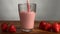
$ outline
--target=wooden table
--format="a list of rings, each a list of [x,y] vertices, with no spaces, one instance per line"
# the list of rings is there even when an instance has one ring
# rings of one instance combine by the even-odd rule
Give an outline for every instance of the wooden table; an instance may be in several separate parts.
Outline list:
[[[35,23],[35,27],[32,32],[26,33],[28,32],[21,32],[18,28],[16,33],[15,33],[3,32],[1,32],[1,27],[0,30],[0,34],[60,34],[60,33],[50,32],[42,30],[38,28],[39,22],[37,20]],[[17,28],[20,27],[20,22],[18,21],[0,21],[0,27],[2,23],[6,23],[9,24],[9,27],[13,22],[14,24]]]

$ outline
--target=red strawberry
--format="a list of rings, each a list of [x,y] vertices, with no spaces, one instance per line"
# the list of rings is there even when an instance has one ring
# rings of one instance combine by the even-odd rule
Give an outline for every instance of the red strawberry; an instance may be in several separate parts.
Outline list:
[[[53,31],[55,32],[59,32],[59,24],[58,23],[54,23],[52,26]]]
[[[60,23],[59,25],[59,30],[60,28]]]
[[[49,23],[47,23],[45,27],[45,31],[46,30],[50,31],[51,29],[51,24]]]
[[[44,29],[46,25],[46,21],[41,21],[39,25],[39,28]]]
[[[2,25],[1,23],[1,28],[3,32],[6,32],[8,28],[8,24],[4,23]]]
[[[9,32],[16,32],[16,27],[12,24],[9,28]]]

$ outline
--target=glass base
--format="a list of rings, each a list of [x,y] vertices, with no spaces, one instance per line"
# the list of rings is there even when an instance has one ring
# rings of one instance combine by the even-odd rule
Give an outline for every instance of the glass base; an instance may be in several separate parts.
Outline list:
[[[33,30],[31,29],[22,29],[23,32],[31,32]]]

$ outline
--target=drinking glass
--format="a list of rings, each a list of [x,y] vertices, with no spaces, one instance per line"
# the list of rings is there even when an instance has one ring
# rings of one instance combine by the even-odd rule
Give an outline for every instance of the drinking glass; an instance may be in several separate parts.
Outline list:
[[[30,3],[30,11],[26,11],[28,10],[27,3],[23,3],[25,4],[18,4],[18,8],[20,20],[21,28],[21,30],[25,32],[29,32],[33,30],[31,29],[34,29],[34,23],[36,12],[36,4],[34,3]]]

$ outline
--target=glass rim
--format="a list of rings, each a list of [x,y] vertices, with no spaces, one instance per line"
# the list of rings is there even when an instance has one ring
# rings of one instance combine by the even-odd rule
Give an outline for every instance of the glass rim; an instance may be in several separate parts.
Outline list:
[[[21,4],[17,4],[20,5],[24,5],[28,3],[19,3]],[[31,5],[36,5],[36,3],[30,3],[30,5],[33,4]]]
[[[27,3],[22,3],[18,4],[18,10],[19,12],[21,8],[20,7],[24,5],[25,5],[26,7]],[[32,9],[36,12],[36,10],[37,9],[33,9],[37,7],[36,6],[36,3],[30,3],[31,6],[33,6],[35,7]]]

